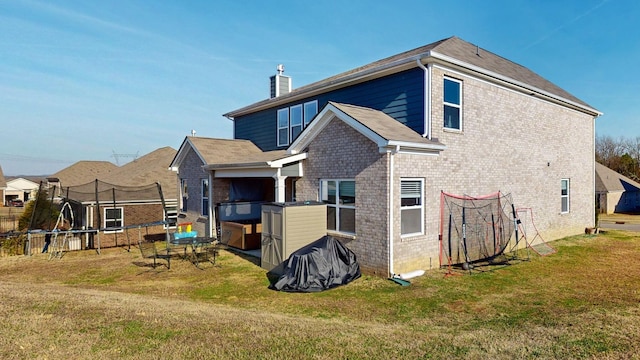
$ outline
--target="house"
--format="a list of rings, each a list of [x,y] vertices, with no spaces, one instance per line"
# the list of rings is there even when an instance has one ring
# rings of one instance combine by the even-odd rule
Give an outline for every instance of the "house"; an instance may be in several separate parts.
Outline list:
[[[55,184],[55,195],[67,200],[71,204],[75,228],[86,229],[103,229],[100,240],[102,247],[118,246],[131,241],[137,241],[137,231],[133,240],[129,238],[125,228],[134,226],[157,223],[168,218],[173,223],[168,226],[175,226],[176,216],[177,190],[175,184],[175,174],[168,168],[171,161],[175,156],[176,150],[170,147],[163,147],[119,167],[109,162],[89,161],[81,161],[52,175],[49,179],[49,185]],[[144,233],[148,236],[163,236],[167,225],[145,226]]]
[[[600,212],[605,214],[638,212],[640,209],[640,183],[637,182],[601,164],[596,162],[595,167],[595,181],[596,203]]]
[[[534,209],[538,231],[547,240],[580,233],[594,222],[594,120],[601,114],[596,109],[528,69],[459,38],[452,37],[389,57],[296,89],[290,89],[291,79],[283,74],[282,66],[271,79],[271,93],[269,98],[224,114],[233,121],[235,141],[250,141],[264,153],[260,155],[254,151],[227,157],[224,152],[187,160],[187,148],[181,162],[174,160],[180,182],[195,183],[188,171],[195,171],[200,179],[208,178],[211,213],[216,201],[230,197],[230,183],[245,190],[271,188],[253,201],[321,201],[327,204],[328,232],[356,252],[362,271],[386,276],[439,266],[440,197],[442,192],[477,196],[495,192],[510,193],[516,206]],[[188,186],[180,190],[191,204],[194,194]]]
[[[6,197],[5,193],[7,188],[7,183],[2,170],[1,165],[0,168],[0,199],[2,199],[5,201],[0,202],[0,206],[6,206],[6,201],[5,197]]]
[[[14,178],[6,182],[7,186],[5,193],[5,203],[15,199],[23,201],[25,203],[30,200],[34,198],[38,190],[39,185],[33,181],[23,178]]]

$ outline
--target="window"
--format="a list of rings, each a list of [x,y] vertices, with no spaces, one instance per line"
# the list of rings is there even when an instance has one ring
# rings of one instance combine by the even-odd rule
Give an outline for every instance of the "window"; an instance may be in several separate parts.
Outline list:
[[[181,211],[186,212],[187,210],[188,191],[187,186],[187,180],[185,179],[181,179],[181,196],[182,202],[181,207]]]
[[[297,105],[290,108],[290,117],[291,139],[292,141],[296,139],[298,135],[302,132],[303,122],[303,116],[302,105]]]
[[[116,231],[118,232],[122,232],[122,227],[124,222],[123,219],[123,207],[117,207],[115,208],[105,208],[104,215],[104,228],[112,228],[112,232]]]
[[[415,235],[423,233],[423,179],[405,179],[401,181],[401,235]]]
[[[355,180],[321,180],[321,199],[327,206],[327,229],[336,231],[355,234]]]
[[[304,104],[304,127],[306,127],[317,114],[318,110],[318,102],[316,101],[312,101]]]
[[[462,82],[453,79],[445,78],[444,81],[444,127],[449,129],[462,130],[462,112],[461,102],[462,96],[461,92],[462,86]]]
[[[173,206],[168,206],[164,209],[164,213],[165,219],[167,222],[164,227],[165,229],[169,228],[170,229],[175,228],[176,224],[177,224],[178,214],[177,208],[174,203]]]
[[[209,212],[208,213],[209,203],[209,183],[208,179],[203,179],[201,180],[202,188],[202,207],[201,214],[204,216],[208,216]]]
[[[569,208],[570,202],[570,196],[569,179],[562,179],[561,182],[561,213],[568,213],[570,210],[570,206]]]
[[[304,128],[308,125],[318,112],[318,104],[317,99],[303,104],[299,104],[286,108],[279,109],[277,112],[277,146],[287,146],[297,138]]]
[[[278,136],[277,141],[278,146],[285,146],[289,144],[289,108],[285,108],[283,109],[279,109],[277,113]]]

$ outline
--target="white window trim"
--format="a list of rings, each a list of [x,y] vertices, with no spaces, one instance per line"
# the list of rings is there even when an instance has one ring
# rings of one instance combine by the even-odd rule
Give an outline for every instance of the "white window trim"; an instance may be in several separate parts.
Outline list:
[[[208,179],[201,179],[201,216],[208,217],[209,195],[205,196],[205,188],[207,189],[206,191],[208,192],[209,187],[208,183]],[[206,199],[207,201],[207,205],[206,207],[204,203]]]
[[[312,100],[314,101],[305,102],[303,108],[303,127],[306,128],[314,117],[318,114],[318,101],[316,100]],[[314,108],[315,108],[314,115],[309,117],[306,116],[307,112],[307,106],[310,105],[315,105]]]
[[[276,113],[277,142],[277,146],[288,146],[295,140],[293,137],[293,128],[300,126],[300,133],[306,128],[311,121],[318,113],[318,100],[313,100],[308,102],[292,105],[293,106],[278,109]],[[293,108],[299,108],[301,112],[300,124],[292,126],[291,119],[291,113]],[[280,113],[284,114],[286,111],[287,126],[280,126]],[[281,139],[280,134],[281,130],[285,130],[286,128],[288,139]],[[307,110],[313,105],[314,112],[313,116],[307,116]]]
[[[290,139],[289,140],[290,134],[290,124],[289,120],[290,112],[289,107],[285,108],[282,108],[277,110],[276,122],[277,122],[277,146],[285,146],[289,145]],[[280,114],[286,112],[287,124],[285,128],[285,126],[281,126],[280,121]],[[282,141],[285,139],[281,139],[280,135],[280,131],[286,129],[287,131],[287,137],[286,141]]]
[[[103,228],[107,228],[106,224],[107,220],[107,210],[111,210],[115,209],[120,211],[120,218],[117,219],[120,220],[121,226],[120,224],[120,229],[116,230],[106,231],[106,229],[104,233],[121,233],[125,230],[121,229],[124,227],[124,208],[122,207],[106,207],[104,208],[103,217]]]
[[[448,106],[458,108],[460,116],[459,119],[459,128],[446,127],[443,121],[443,128],[450,131],[462,132],[463,126],[463,114],[462,107],[463,99],[462,95],[463,83],[462,81],[457,79],[445,76],[443,80],[443,99],[442,97],[443,103],[443,115],[444,113],[444,106]],[[449,103],[444,100],[445,99],[444,92],[445,92],[444,85],[444,80],[448,80],[459,84],[459,94],[460,104]]]
[[[562,185],[566,180],[567,188],[567,195],[562,195],[562,192],[561,195],[561,214],[565,214],[569,213],[571,208],[570,203],[570,197],[571,193],[570,188],[570,179],[568,178],[564,178],[562,179],[561,180],[561,192],[562,190]],[[567,199],[566,204],[567,202],[567,209],[565,210],[562,209],[562,199],[563,199],[565,198]]]
[[[180,204],[179,211],[184,213],[188,211],[187,204],[188,206],[188,189],[187,180],[186,178],[182,178],[181,180],[180,178],[180,200],[179,198]]]
[[[304,127],[304,111],[302,103],[297,105],[291,106],[289,109],[289,135],[290,143],[294,141],[295,140],[294,135],[294,127],[299,127],[300,129],[300,133],[298,133],[298,135],[303,131]],[[299,109],[300,113],[300,115],[299,124],[294,125],[293,122],[293,118],[292,114],[294,111],[294,109]]]
[[[409,181],[418,181],[420,184],[420,205],[410,206],[402,206],[401,199],[402,199],[402,186],[400,191],[400,219],[402,222],[402,214],[403,210],[411,210],[420,209],[420,230],[419,232],[403,234],[401,232],[401,237],[408,237],[412,236],[423,235],[425,226],[424,221],[424,178],[401,178],[400,184],[402,185],[402,182]]]
[[[323,199],[328,198],[328,188],[327,183],[330,181],[336,181],[336,203],[332,204],[326,203],[327,207],[332,207],[336,209],[336,230],[327,230],[329,231],[343,234],[354,235],[357,233],[355,232],[344,231],[340,229],[340,209],[353,209],[355,212],[356,210],[355,202],[353,205],[348,205],[340,204],[338,200],[339,200],[340,196],[339,191],[339,183],[345,181],[354,182],[354,188],[356,183],[355,179],[348,179],[346,178],[342,179],[320,179],[320,201],[324,202]]]

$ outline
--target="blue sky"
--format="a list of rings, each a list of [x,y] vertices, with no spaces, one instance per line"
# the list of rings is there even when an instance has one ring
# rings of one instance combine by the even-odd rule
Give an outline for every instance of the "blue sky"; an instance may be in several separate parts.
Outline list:
[[[524,1],[520,0],[453,1],[300,0],[260,1],[220,0],[198,1],[124,0],[97,1],[75,0],[43,1],[21,0],[0,0],[0,164],[6,176],[52,174],[80,160],[103,160],[121,164],[132,159],[113,154],[145,154],[166,145],[177,149],[186,135],[195,130],[198,136],[232,138],[232,123],[221,114],[269,97],[269,78],[281,62],[296,88],[380,59],[454,35],[533,70],[604,113],[596,122],[597,135],[640,137],[640,32],[637,21],[640,17],[640,2],[633,0]]]

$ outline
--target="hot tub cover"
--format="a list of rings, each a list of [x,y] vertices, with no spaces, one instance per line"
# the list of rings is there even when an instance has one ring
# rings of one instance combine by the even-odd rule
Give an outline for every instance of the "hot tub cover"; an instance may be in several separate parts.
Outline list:
[[[288,292],[318,292],[349,283],[361,276],[360,268],[356,260],[356,255],[337,240],[330,236],[325,236],[296,251],[285,261],[283,271],[278,280],[270,285],[271,289]]]

